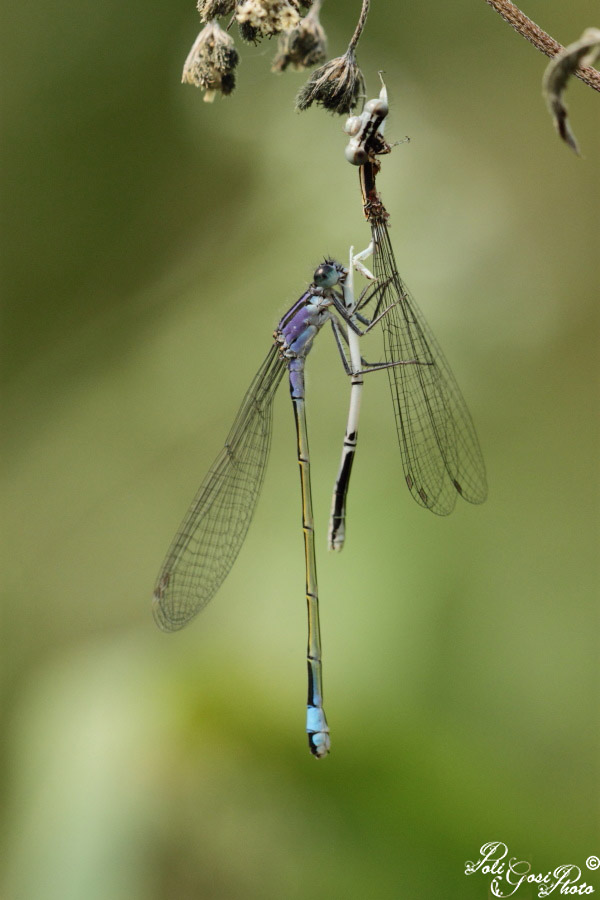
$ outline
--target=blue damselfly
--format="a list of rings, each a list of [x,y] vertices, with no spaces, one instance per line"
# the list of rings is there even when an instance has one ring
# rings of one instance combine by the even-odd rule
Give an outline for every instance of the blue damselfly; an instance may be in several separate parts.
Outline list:
[[[297,434],[297,455],[301,476],[302,512],[306,567],[306,596],[308,612],[308,695],[306,728],[311,752],[318,757],[326,755],[330,747],[329,732],[322,700],[321,650],[309,452],[305,408],[304,370],[306,357],[318,332],[329,321],[332,326],[346,370],[350,373],[352,368],[343,348],[349,332],[356,335],[365,333],[355,315],[352,272],[333,260],[326,260],[315,271],[312,284],[280,321],[274,335],[274,343],[249,388],[223,448],[201,486],[168,552],[157,581],[154,594],[154,613],[157,624],[165,631],[175,631],[187,624],[212,598],[229,572],[245,538],[262,485],[270,448],[273,400],[284,373],[287,368]],[[420,360],[414,359],[372,365],[364,362],[351,375],[360,378],[366,372],[387,368],[420,365]]]
[[[371,227],[371,245],[356,256],[351,249],[348,268],[328,258],[315,271],[311,285],[280,321],[274,333],[274,342],[249,388],[223,448],[205,478],[167,554],[154,589],[154,614],[158,626],[167,632],[181,629],[210,601],[229,572],[242,546],[260,493],[270,449],[273,399],[287,369],[297,435],[297,457],[300,469],[308,619],[308,693],[306,726],[310,751],[317,757],[324,757],[330,749],[329,730],[323,707],[320,627],[308,441],[305,408],[304,371],[306,358],[320,329],[330,321],[344,368],[351,381],[350,407],[339,474],[335,484],[329,530],[329,545],[338,551],[344,543],[346,498],[355,449],[364,374],[384,369],[388,370],[407,485],[419,503],[439,513],[450,512],[457,492],[473,503],[485,498],[485,472],[477,440],[468,411],[442,353],[398,275],[387,229],[387,214],[375,190],[375,176],[379,166],[376,155],[385,151],[382,128],[387,110],[383,97],[367,105],[360,121],[365,128],[358,140],[365,154],[360,161],[364,208]],[[360,355],[360,338],[380,323],[384,334],[385,361],[370,364]],[[356,299],[354,289],[355,268],[373,283]],[[361,263],[371,252],[374,257],[374,276]]]

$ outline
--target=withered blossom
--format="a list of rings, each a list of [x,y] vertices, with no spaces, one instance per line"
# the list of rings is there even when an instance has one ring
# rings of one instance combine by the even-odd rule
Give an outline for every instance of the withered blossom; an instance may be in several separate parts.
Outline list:
[[[234,12],[237,0],[197,0],[197,8],[201,18],[205,22],[217,17],[221,17],[226,16]]]
[[[248,22],[238,23],[239,35],[244,42],[255,45],[258,44],[262,36],[257,28]]]
[[[325,32],[319,20],[319,11],[323,0],[315,0],[307,15],[301,20],[296,27],[281,35],[279,39],[278,52],[273,61],[272,70],[278,72],[282,72],[290,66],[295,69],[299,70],[312,67],[326,60],[327,41]]]
[[[216,21],[211,21],[202,29],[190,51],[183,68],[182,81],[201,88],[205,91],[204,100],[211,103],[218,92],[229,96],[235,87],[235,78],[234,71],[239,61],[239,57],[230,35],[220,27]]]
[[[239,0],[235,17],[240,27],[240,34],[244,39],[255,43],[263,37],[282,33],[296,27],[300,20],[298,0]]]
[[[325,65],[314,71],[306,84],[298,94],[296,102],[297,109],[304,110],[316,103],[329,111],[342,115],[346,115],[358,106],[365,95],[365,84],[363,75],[356,61],[353,49],[350,46],[344,55],[329,61]]]

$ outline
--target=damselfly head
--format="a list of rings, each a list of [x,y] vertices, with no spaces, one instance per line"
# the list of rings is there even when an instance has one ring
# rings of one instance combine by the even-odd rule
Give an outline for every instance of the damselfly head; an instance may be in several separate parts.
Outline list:
[[[379,97],[370,100],[366,103],[363,111],[360,115],[348,117],[343,130],[351,137],[345,149],[345,157],[352,165],[359,166],[366,165],[377,153],[388,152],[383,136],[383,123],[389,111],[386,92],[384,87]]]
[[[318,266],[313,275],[313,281],[316,286],[327,289],[333,287],[342,281],[346,270],[338,263],[332,260],[326,260]]]

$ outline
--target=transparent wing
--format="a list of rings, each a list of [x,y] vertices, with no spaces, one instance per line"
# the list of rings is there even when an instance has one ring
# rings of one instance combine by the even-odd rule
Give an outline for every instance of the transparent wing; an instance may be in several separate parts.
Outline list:
[[[398,435],[406,482],[417,503],[440,515],[448,515],[454,507],[457,493],[471,503],[483,503],[487,494],[485,466],[471,417],[449,365],[423,317],[399,276],[386,224],[377,221],[373,224],[374,254],[374,273],[379,280],[380,292],[377,302],[379,312],[392,307],[381,320],[387,362],[413,359],[428,365],[400,365],[388,369]]]
[[[273,346],[247,392],[224,447],[206,476],[171,545],[156,582],[153,605],[154,617],[159,627],[166,631],[178,630],[188,623],[212,598],[229,572],[240,550],[248,529],[262,485],[270,448],[273,399],[286,367]]]

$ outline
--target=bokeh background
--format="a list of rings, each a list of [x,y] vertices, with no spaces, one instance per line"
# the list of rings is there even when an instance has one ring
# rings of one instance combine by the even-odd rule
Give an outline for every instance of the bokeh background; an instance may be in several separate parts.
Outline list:
[[[293,423],[284,386],[277,400],[272,455],[261,501],[245,546],[217,598],[193,626],[171,637],[156,630],[149,609],[154,577],[185,509],[222,442],[279,317],[304,288],[323,254],[343,255],[368,241],[354,170],[344,161],[342,122],[314,109],[299,116],[292,105],[304,74],[270,75],[274,43],[243,48],[237,93],[210,106],[179,78],[182,64],[200,25],[192,0],[158,3],[62,0],[6,5],[2,40],[5,71],[4,395],[5,499],[1,807],[5,822],[2,861],[5,900],[175,900],[242,898],[486,898],[490,878],[463,872],[485,841],[500,840],[537,872],[574,862],[598,891],[600,875],[585,870],[586,857],[599,852],[598,627],[599,448],[598,403],[600,96],[577,81],[567,90],[571,117],[584,154],[581,160],[557,140],[539,92],[545,60],[481,1],[374,4],[358,55],[372,96],[385,69],[391,100],[389,139],[412,138],[385,160],[380,187],[389,209],[399,267],[446,351],[475,419],[488,466],[490,500],[477,509],[459,501],[454,515],[441,520],[415,505],[403,484],[386,377],[369,379],[353,481],[347,546],[339,557],[324,549],[330,493],[342,443],[348,387],[329,333],[318,341],[309,361],[308,386],[327,704],[333,744],[330,758],[316,762],[306,750],[303,557]],[[597,21],[597,6],[586,0],[527,0],[526,12],[565,44]],[[343,51],[360,5],[329,0],[322,13],[333,56]]]

